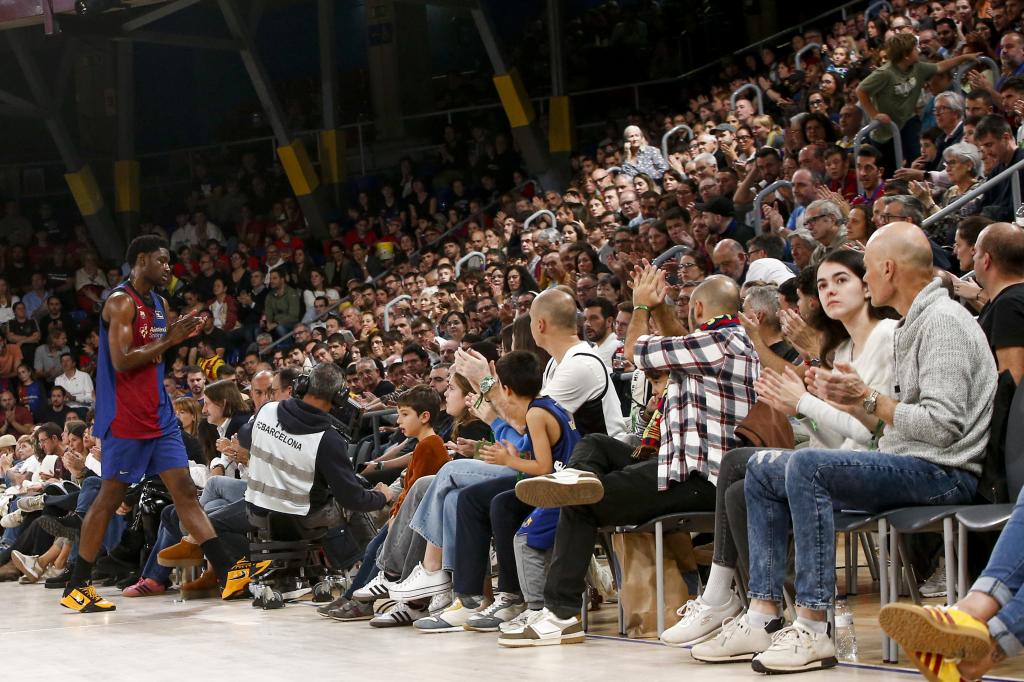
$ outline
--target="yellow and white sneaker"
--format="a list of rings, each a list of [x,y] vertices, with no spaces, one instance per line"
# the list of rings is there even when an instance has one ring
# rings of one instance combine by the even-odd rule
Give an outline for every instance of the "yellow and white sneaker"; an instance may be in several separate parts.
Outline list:
[[[941,654],[919,652],[911,653],[911,659],[923,676],[931,682],[968,682],[961,674],[955,662],[946,658]]]
[[[901,603],[893,603],[883,607],[878,615],[881,628],[909,653],[915,656],[918,652],[940,654],[946,659],[963,660],[979,660],[990,652],[992,644],[987,625],[955,607],[925,607]]]

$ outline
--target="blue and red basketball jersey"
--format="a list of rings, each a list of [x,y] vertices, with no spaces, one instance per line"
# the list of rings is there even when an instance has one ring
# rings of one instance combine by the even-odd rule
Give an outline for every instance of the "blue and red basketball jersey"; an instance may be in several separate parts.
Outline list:
[[[96,398],[94,434],[101,438],[111,435],[127,439],[153,439],[177,430],[177,423],[172,404],[163,385],[165,366],[163,360],[126,372],[119,372],[114,369],[110,357],[107,323],[101,319],[99,334],[100,340],[96,376]],[[140,347],[163,338],[167,331],[167,321],[161,298],[151,293],[149,302],[145,302],[139,293],[126,281],[114,289],[129,294],[135,305],[132,347]]]

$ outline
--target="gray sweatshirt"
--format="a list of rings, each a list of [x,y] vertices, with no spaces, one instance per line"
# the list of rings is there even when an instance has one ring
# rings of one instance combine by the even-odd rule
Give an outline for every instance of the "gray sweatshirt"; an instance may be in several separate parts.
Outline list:
[[[879,452],[914,456],[939,465],[961,468],[980,476],[987,441],[997,381],[996,366],[982,329],[964,307],[950,298],[936,278],[916,296],[909,311],[896,330],[894,338],[895,382],[893,396],[899,400],[892,425],[887,426],[879,444]]]

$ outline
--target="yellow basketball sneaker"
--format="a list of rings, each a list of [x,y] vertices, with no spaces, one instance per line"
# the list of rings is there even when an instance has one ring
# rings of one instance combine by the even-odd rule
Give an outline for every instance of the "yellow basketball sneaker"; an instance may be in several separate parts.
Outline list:
[[[117,609],[114,604],[99,596],[92,584],[75,588],[70,588],[60,601],[61,605],[79,613],[111,612]]]
[[[262,574],[271,566],[271,560],[254,563],[244,558],[237,561],[229,571],[222,592],[222,599],[226,600],[241,596],[245,591],[252,578]]]

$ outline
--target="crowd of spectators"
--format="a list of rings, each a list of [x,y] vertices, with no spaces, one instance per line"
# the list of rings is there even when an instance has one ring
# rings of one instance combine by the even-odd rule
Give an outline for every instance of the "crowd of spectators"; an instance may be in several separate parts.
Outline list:
[[[212,477],[246,478],[231,417],[287,395],[295,375],[332,362],[345,372],[352,411],[399,407],[431,422],[457,458],[479,454],[481,435],[459,438],[464,420],[520,425],[515,448],[485,447],[481,459],[502,469],[500,490],[530,507],[563,507],[553,537],[530,554],[493,528],[502,580],[491,605],[454,548],[474,546],[449,515],[445,496],[463,488],[451,463],[401,483],[416,439],[396,434],[386,448],[357,455],[358,473],[404,490],[405,502],[365,558],[361,584],[331,607],[341,620],[372,616],[374,625],[456,629],[486,616],[507,647],[580,640],[579,597],[598,526],[634,523],[671,511],[715,510],[733,524],[723,474],[746,505],[766,512],[750,529],[750,553],[780,560],[750,565],[751,607],[745,616],[732,586],[748,540],[716,529],[716,556],[705,594],[680,609],[681,622],[662,637],[669,644],[694,644],[698,661],[751,660],[761,672],[791,672],[836,664],[822,620],[834,594],[832,523],[813,514],[815,494],[855,507],[973,501],[982,469],[998,374],[1018,382],[1024,374],[1024,232],[1013,222],[1019,208],[1008,176],[937,220],[928,218],[1024,157],[1018,145],[1024,112],[1024,3],[1016,1],[897,2],[865,22],[863,13],[793,37],[791,49],[821,43],[797,71],[790,56],[768,48],[723,72],[721,82],[679,112],[634,113],[596,145],[572,156],[572,180],[558,189],[529,183],[508,133],[448,126],[430,179],[405,159],[396,175],[357,195],[319,239],[275,170],[246,155],[230,173],[198,167],[193,190],[172,223],[141,226],[168,241],[174,273],[164,292],[173,313],[202,315],[202,332],[168,354],[165,385],[186,430],[198,437],[197,463]],[[54,479],[79,481],[102,461],[101,444],[74,424],[90,420],[99,308],[129,271],[128,263],[100,263],[81,225],[70,231],[43,206],[30,217],[9,201],[0,224],[0,433],[14,450],[0,459],[10,488],[33,494]],[[35,580],[75,559],[66,542],[39,541],[30,552],[14,549],[19,529],[44,501],[21,504],[12,495],[5,520],[4,575]],[[781,457],[736,456],[738,429],[762,404],[791,417],[796,442],[810,446]],[[798,623],[784,627],[779,611],[791,506],[796,539]],[[993,617],[989,625],[1004,654],[1020,649],[1020,626]],[[163,591],[167,574],[134,573],[133,596]],[[665,158],[654,142],[679,122],[692,126]],[[732,90],[756,82],[766,94],[765,112]],[[867,450],[893,467],[885,487],[866,466]],[[585,437],[571,454],[552,448],[567,428]],[[822,481],[821,460],[842,455],[844,475]],[[999,58],[998,75],[970,68],[979,54]],[[389,594],[398,601],[377,614],[358,605]],[[881,123],[853,153],[853,137],[870,119]],[[632,372],[632,384],[619,394],[608,378]],[[443,610],[429,599],[449,592],[458,597]],[[657,267],[649,264],[672,247],[684,247]],[[534,364],[512,351],[530,351],[546,363]],[[788,184],[766,196],[760,190],[781,179]],[[935,552],[921,559],[927,575],[935,566]],[[545,467],[520,464],[530,451]],[[496,378],[483,358],[499,359]],[[402,434],[435,432],[403,425]],[[204,438],[201,421],[217,428]]]

